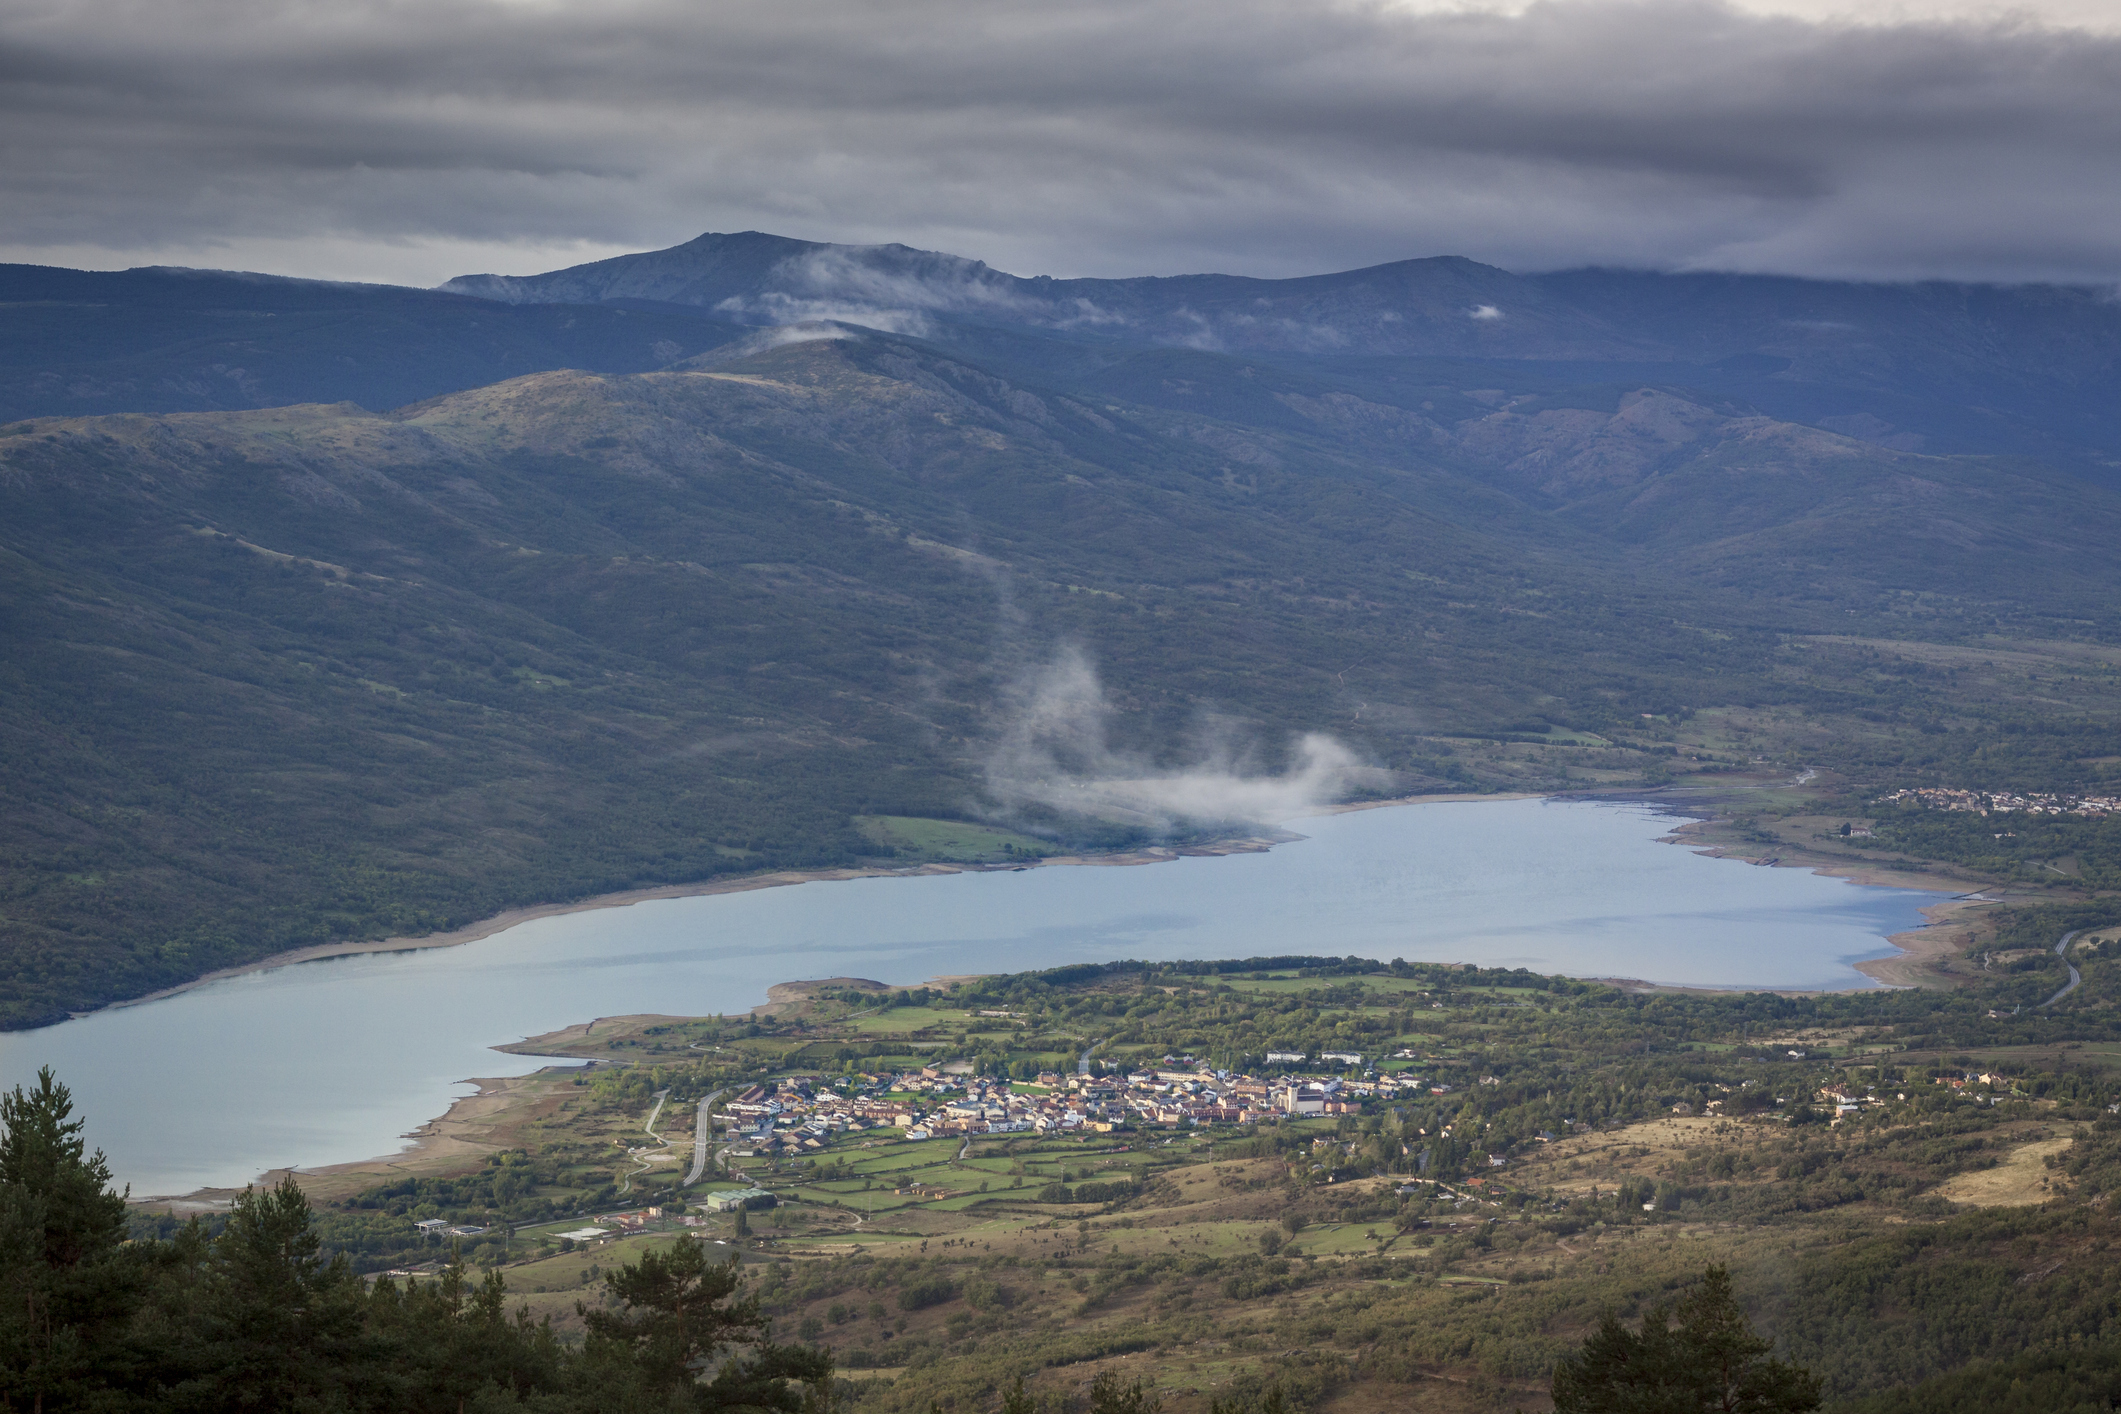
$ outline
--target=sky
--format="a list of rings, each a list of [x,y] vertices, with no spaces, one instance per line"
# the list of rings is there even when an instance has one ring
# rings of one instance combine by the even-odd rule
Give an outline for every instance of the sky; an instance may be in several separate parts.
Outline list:
[[[1597,264],[1891,279],[2121,281],[2121,0],[2046,0],[2010,7],[1955,0],[1856,5],[1823,0],[1364,0],[0,0],[0,260],[97,268],[174,264],[422,285],[473,272],[526,274],[729,230],[947,250],[1023,275],[1302,274],[1447,253],[1523,271]]]

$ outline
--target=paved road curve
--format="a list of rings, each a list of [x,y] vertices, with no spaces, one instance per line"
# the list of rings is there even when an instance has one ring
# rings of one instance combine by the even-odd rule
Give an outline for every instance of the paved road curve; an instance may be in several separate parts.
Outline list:
[[[699,1181],[707,1167],[712,1134],[710,1106],[727,1091],[717,1090],[708,1094],[698,1103],[693,1164],[682,1186],[688,1186]]]
[[[2069,974],[2069,981],[2052,996],[2038,1006],[2044,1008],[2053,1005],[2081,985],[2081,975],[2079,969],[2067,960],[2067,951],[2072,941],[2084,930],[2078,929],[2065,934],[2058,943],[2056,949],[2057,955],[2063,958]]]

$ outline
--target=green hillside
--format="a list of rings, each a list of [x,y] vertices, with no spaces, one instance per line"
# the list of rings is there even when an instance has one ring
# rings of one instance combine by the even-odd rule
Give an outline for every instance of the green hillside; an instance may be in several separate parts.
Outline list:
[[[1275,770],[1294,732],[1329,730],[1375,768],[1375,790],[1625,784],[1760,762],[1937,775],[1974,756],[2028,781],[2072,773],[2112,732],[2111,667],[1933,672],[1880,642],[1986,643],[1996,633],[2066,642],[2108,633],[2121,498],[2050,469],[1898,452],[1663,389],[1569,391],[1535,369],[1513,386],[1361,393],[1315,380],[1247,400],[1024,382],[918,341],[825,327],[801,343],[765,339],[653,374],[539,373],[377,415],[351,405],[17,422],[0,428],[0,589],[5,960],[0,1020],[28,1025],[298,945],[459,925],[508,906],[744,870],[895,858],[855,816],[989,819],[1072,848],[1136,839],[1120,824],[1002,807],[984,768],[1020,708],[1023,674],[1075,644],[1101,673],[1115,750],[1182,765],[1208,730]],[[1766,735],[1677,759],[1670,731],[1693,710],[1733,704],[1781,717]],[[1261,380],[1260,367],[1221,357],[1184,364],[1196,388]]]

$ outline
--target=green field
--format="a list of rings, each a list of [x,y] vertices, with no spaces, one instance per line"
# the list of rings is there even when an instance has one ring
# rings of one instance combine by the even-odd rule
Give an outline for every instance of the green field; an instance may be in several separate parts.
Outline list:
[[[956,1027],[966,1025],[968,1018],[966,1011],[960,1008],[910,1006],[889,1008],[854,1017],[850,1024],[865,1034],[890,1035],[909,1035],[936,1027]]]
[[[1325,979],[1270,975],[1259,980],[1239,976],[1220,979],[1234,990],[1263,994],[1297,994],[1317,990],[1326,985],[1355,986],[1387,994],[1400,995],[1430,991],[1437,985],[1433,979],[1376,975],[1363,975]]]
[[[901,858],[924,861],[990,863],[1047,856],[1060,852],[1052,843],[1013,831],[960,821],[895,815],[862,815],[854,817],[854,827],[873,844],[895,852]]]

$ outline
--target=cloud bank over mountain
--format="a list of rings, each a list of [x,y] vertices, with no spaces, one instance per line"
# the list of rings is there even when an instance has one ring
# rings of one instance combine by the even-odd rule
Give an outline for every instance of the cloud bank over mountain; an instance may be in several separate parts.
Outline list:
[[[1867,277],[2111,280],[2121,275],[2121,36],[1947,6],[1944,18],[1854,24],[1690,0],[1557,0],[1512,10],[1261,0],[1077,0],[1061,6],[968,6],[936,0],[822,0],[797,8],[667,0],[438,0],[425,4],[224,0],[154,7],[123,0],[34,0],[13,6],[0,60],[0,106],[11,138],[0,164],[0,258],[66,264],[187,263],[428,284],[469,269],[522,273],[749,227],[838,242],[893,241],[960,252],[1023,274],[1112,275],[1210,270],[1279,276],[1448,252],[1519,270],[1597,263]]]

